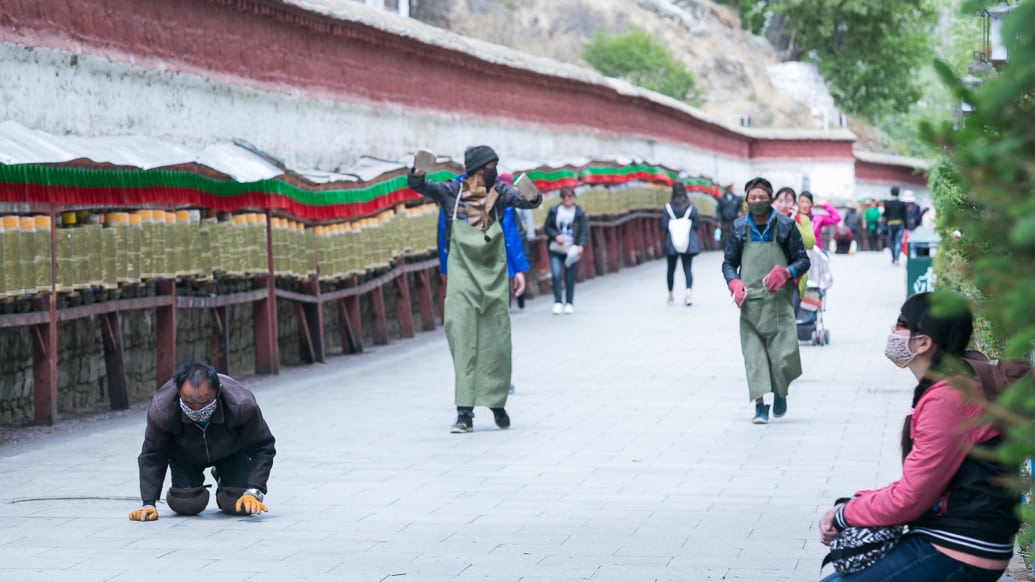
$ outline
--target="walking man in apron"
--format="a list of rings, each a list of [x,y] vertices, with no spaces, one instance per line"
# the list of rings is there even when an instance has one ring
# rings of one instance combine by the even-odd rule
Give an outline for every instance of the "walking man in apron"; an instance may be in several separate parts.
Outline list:
[[[793,220],[775,212],[772,206],[773,190],[771,184],[763,178],[753,178],[745,186],[749,215],[736,219],[724,250],[723,274],[735,302],[740,309],[740,334],[750,398],[756,402],[754,424],[767,424],[771,405],[764,404],[764,396],[771,391],[773,395],[772,414],[778,418],[786,414],[789,383],[801,375],[801,365],[795,318],[791,303],[793,280],[808,271],[810,264],[799,232]]]
[[[511,380],[512,363],[508,276],[504,241],[500,221],[505,207],[536,209],[543,200],[539,192],[534,200],[526,200],[517,189],[496,181],[498,157],[493,149],[485,145],[468,148],[465,152],[465,172],[460,181],[428,183],[423,172],[411,167],[407,180],[410,188],[440,205],[447,214],[446,234],[448,282],[444,308],[444,328],[454,364],[457,419],[451,430],[452,434],[473,432],[474,406],[490,407],[498,428],[505,429],[511,425],[505,407]],[[520,284],[520,278],[515,278],[515,286]]]

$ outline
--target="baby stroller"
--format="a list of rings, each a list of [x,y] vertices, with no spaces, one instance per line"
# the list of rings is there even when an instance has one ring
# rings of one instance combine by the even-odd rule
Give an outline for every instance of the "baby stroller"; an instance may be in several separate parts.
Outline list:
[[[799,341],[811,341],[813,345],[820,346],[830,344],[830,331],[826,327],[824,321],[824,314],[826,310],[826,299],[827,291],[832,284],[833,279],[829,267],[829,259],[826,254],[820,251],[810,250],[809,254],[812,265],[809,271],[805,292],[801,300],[796,316],[797,334]]]

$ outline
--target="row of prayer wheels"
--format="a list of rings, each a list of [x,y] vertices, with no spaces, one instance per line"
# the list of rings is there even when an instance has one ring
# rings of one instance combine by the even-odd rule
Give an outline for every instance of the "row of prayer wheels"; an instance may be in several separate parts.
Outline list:
[[[316,256],[320,267],[319,276],[320,280],[331,280],[387,267],[395,258],[435,251],[437,242],[438,207],[433,204],[425,204],[420,206],[408,208],[401,205],[372,217],[355,221],[314,227]]]
[[[576,197],[576,202],[589,216],[620,215],[635,211],[660,211],[671,199],[671,187],[667,186],[640,183],[613,187],[595,187],[584,190]],[[691,199],[701,216],[715,216],[715,201],[711,196],[695,194],[690,194]],[[538,209],[534,210],[533,214],[537,226],[541,227],[551,206],[560,203],[559,197],[547,201]]]
[[[265,213],[239,213],[218,218],[214,211],[186,210],[171,211],[144,209],[135,211],[100,213],[78,211],[62,212],[55,236],[55,290],[62,294],[93,287],[112,289],[155,279],[191,278],[205,280],[215,276],[245,277],[269,273]],[[310,227],[287,218],[273,217],[271,222],[273,267],[276,276],[306,278],[318,274],[324,280],[358,274],[389,265],[397,257],[430,251],[436,247],[437,206],[427,204],[409,209],[401,205],[370,218]],[[51,291],[51,224],[49,216],[8,216],[0,216],[0,298],[11,298]]]

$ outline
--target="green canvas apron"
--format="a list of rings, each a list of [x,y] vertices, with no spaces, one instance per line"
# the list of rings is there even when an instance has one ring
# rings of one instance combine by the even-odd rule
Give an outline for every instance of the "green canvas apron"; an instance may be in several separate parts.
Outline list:
[[[454,364],[455,378],[455,404],[459,407],[483,406],[500,409],[506,404],[512,369],[511,325],[509,311],[509,285],[502,229],[498,220],[485,231],[457,220],[454,207],[447,266],[448,279],[444,308],[444,328]]]
[[[740,276],[748,291],[740,309],[740,334],[750,399],[754,400],[771,391],[783,397],[787,395],[790,382],[801,375],[801,365],[796,323],[791,304],[792,282],[788,281],[778,292],[770,293],[764,288],[763,279],[775,265],[787,266],[786,257],[775,239],[769,242],[751,242],[749,229],[741,260]]]

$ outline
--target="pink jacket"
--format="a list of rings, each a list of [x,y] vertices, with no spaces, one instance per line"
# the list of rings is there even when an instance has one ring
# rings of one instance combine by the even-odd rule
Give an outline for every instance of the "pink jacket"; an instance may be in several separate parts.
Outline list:
[[[817,244],[822,241],[821,233],[824,226],[835,225],[840,222],[841,217],[834,206],[830,202],[825,202],[822,207],[828,214],[827,216],[815,214],[810,214],[814,233]]]
[[[965,395],[947,381],[941,381],[928,388],[915,407],[910,423],[910,428],[914,443],[904,462],[900,479],[880,489],[860,491],[843,509],[844,520],[848,525],[869,527],[903,524],[915,520],[935,505],[964,460],[971,446],[995,436],[998,432],[990,425],[972,426],[970,422],[982,413],[981,405],[966,401]]]

